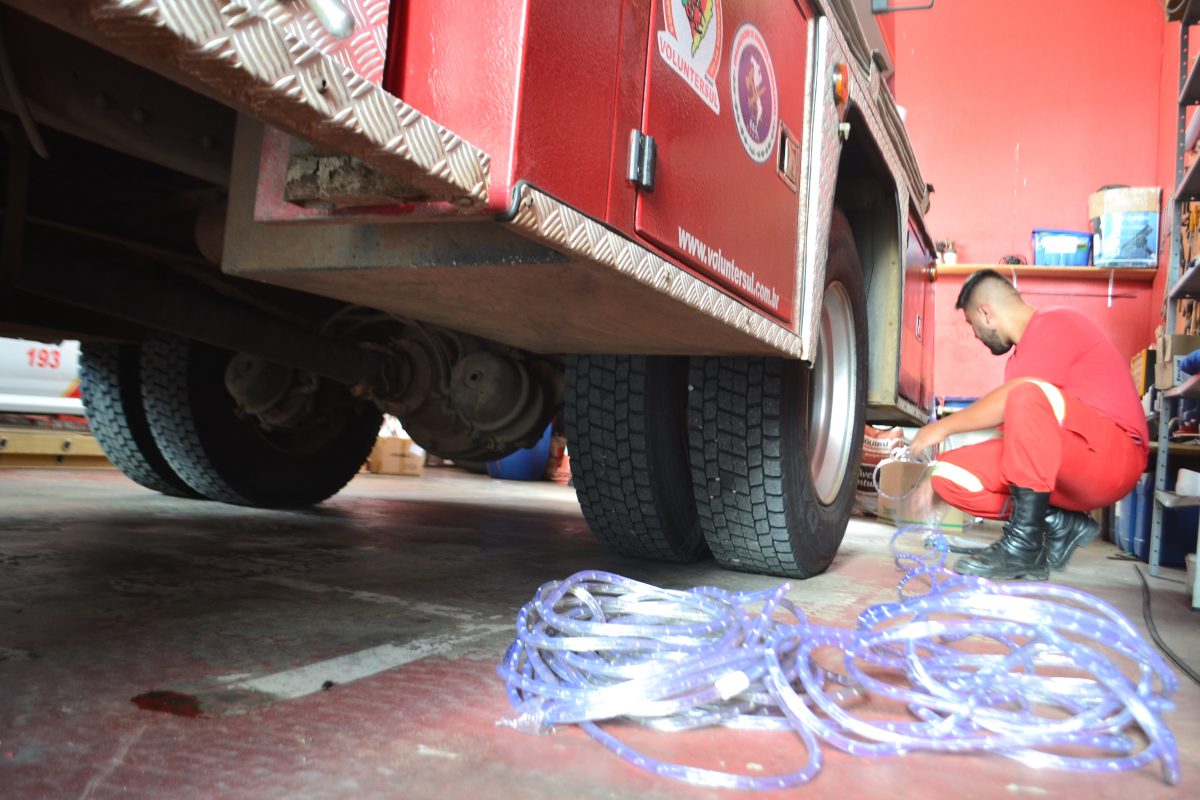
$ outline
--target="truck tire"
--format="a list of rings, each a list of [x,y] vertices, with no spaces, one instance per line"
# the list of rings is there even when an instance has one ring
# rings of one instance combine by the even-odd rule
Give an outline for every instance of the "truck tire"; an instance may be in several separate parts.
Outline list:
[[[193,341],[164,336],[150,338],[142,347],[142,376],[143,398],[150,429],[167,462],[190,487],[207,498],[233,504],[274,508],[301,507],[321,502],[339,491],[360,469],[378,434],[383,415],[374,405],[354,399],[343,386],[321,379],[318,392],[318,405],[301,423],[285,429],[267,429],[253,417],[240,412],[224,383],[225,371],[233,353]]]
[[[818,350],[813,364],[770,357],[693,358],[690,367],[689,437],[694,491],[701,528],[716,559],[727,568],[799,578],[815,576],[828,568],[842,540],[853,505],[862,443],[865,402],[867,349],[866,310],[862,274],[849,225],[839,211],[835,213],[831,232]]]
[[[94,343],[81,343],[79,363],[79,385],[90,429],[108,460],[130,479],[144,487],[170,496],[194,498],[199,496],[172,469],[158,448],[148,425],[142,401],[140,375],[140,349],[136,344]]]
[[[568,358],[565,397],[565,416],[573,481],[584,515],[594,535],[607,547],[623,555],[681,563],[699,560],[709,552],[698,522],[690,485],[685,424],[687,403],[687,359],[683,357],[607,355],[581,355]]]

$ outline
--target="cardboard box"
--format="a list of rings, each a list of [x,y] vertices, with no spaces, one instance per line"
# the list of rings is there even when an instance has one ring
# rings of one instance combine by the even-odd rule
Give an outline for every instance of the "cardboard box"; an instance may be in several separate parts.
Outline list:
[[[968,520],[967,515],[943,502],[934,493],[926,473],[928,465],[912,462],[889,462],[880,469],[879,478],[880,491],[878,496],[877,517],[898,527],[914,524],[929,524],[940,515],[940,526],[948,531],[961,532]]]
[[[420,476],[423,472],[425,461],[425,454],[412,452],[412,443],[410,439],[394,437],[379,437],[368,459],[368,467],[371,473],[393,475]]]
[[[403,455],[400,460],[399,470],[396,474],[404,476],[419,477],[423,474],[426,458],[424,453],[419,454],[410,452]]]
[[[1156,347],[1160,360],[1169,360],[1186,355],[1200,348],[1200,335],[1175,334],[1170,336],[1158,336],[1156,343]]]
[[[1200,336],[1179,334],[1168,336],[1159,334],[1156,339],[1155,387],[1161,390],[1172,388],[1175,384],[1174,375],[1174,358],[1188,354],[1195,350],[1200,348]]]
[[[1154,369],[1155,378],[1154,387],[1161,390],[1171,389],[1175,384],[1174,377],[1174,362],[1170,360],[1163,360],[1161,359],[1156,362]]]
[[[877,512],[877,495],[873,480],[876,466],[887,457],[896,446],[908,439],[903,428],[896,427],[886,428],[865,424],[854,510],[854,514],[874,516]]]
[[[1161,189],[1157,187],[1123,187],[1102,190],[1090,195],[1088,204],[1090,225],[1093,236],[1092,260],[1094,265],[1116,267],[1157,267]]]
[[[1132,357],[1130,361],[1131,373],[1135,388],[1139,395],[1144,395],[1155,382],[1156,350],[1144,348]]]

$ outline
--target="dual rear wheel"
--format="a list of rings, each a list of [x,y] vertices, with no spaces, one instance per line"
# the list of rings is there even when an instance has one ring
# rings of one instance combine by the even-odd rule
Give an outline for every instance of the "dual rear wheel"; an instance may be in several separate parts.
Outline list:
[[[800,578],[818,575],[829,566],[842,540],[853,505],[865,415],[866,307],[860,267],[850,229],[843,216],[836,214],[831,235],[817,352],[813,364],[768,357],[712,357],[576,356],[568,365],[566,407],[573,477],[584,514],[595,535],[611,549],[626,555],[686,563],[711,553],[723,567]]]
[[[85,343],[80,354],[80,385],[91,429],[106,456],[131,479],[146,487],[169,495],[202,498],[255,507],[299,507],[318,503],[340,490],[358,471],[378,435],[382,415],[372,404],[353,399],[344,387],[319,378],[296,382],[298,411],[284,425],[270,426],[240,408],[224,384],[226,371],[234,353],[177,337],[158,336],[139,344]]]

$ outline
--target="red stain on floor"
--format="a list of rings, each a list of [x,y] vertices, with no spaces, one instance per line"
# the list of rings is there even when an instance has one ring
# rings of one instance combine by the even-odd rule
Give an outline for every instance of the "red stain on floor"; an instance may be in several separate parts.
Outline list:
[[[130,700],[141,709],[145,710],[168,713],[189,718],[199,717],[203,713],[197,698],[193,696],[171,691],[155,690],[134,697]]]

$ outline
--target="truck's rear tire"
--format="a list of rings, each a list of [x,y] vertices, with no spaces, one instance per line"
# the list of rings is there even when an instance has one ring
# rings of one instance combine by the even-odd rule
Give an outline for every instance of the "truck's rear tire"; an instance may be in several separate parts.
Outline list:
[[[378,434],[383,414],[371,404],[352,398],[343,386],[321,380],[316,408],[306,418],[285,429],[268,429],[252,416],[240,412],[223,379],[232,352],[176,337],[152,337],[142,348],[143,399],[151,432],[168,463],[189,486],[207,498],[229,503],[263,507],[299,507],[318,503],[336,493],[355,475],[367,457]]]
[[[722,565],[734,569],[803,578],[819,574],[829,566],[841,542],[852,510],[862,442],[865,407],[867,342],[865,297],[861,270],[849,225],[841,214],[836,212],[831,233],[818,351],[812,368],[801,362],[765,357],[693,358],[690,371],[689,438],[694,490],[701,528],[715,557]]]
[[[687,358],[610,355],[582,355],[569,358],[566,377],[565,410],[572,476],[583,513],[594,535],[606,546],[622,555],[676,562],[692,562],[708,555],[708,549],[698,523],[690,486],[685,423],[687,403]]]
[[[140,371],[140,349],[137,345],[95,342],[81,344],[79,363],[80,389],[90,429],[108,460],[130,479],[146,488],[168,495],[180,497],[200,497],[170,467],[155,441],[148,425],[142,401]]]

